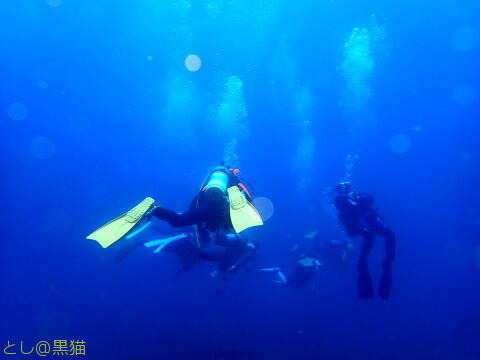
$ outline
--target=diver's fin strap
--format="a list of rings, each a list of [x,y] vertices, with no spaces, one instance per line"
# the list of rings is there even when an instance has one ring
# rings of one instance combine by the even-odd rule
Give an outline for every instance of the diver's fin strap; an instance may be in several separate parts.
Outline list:
[[[139,204],[129,211],[127,213],[125,217],[126,222],[135,223],[139,221],[153,205],[155,201],[152,197],[147,197]]]

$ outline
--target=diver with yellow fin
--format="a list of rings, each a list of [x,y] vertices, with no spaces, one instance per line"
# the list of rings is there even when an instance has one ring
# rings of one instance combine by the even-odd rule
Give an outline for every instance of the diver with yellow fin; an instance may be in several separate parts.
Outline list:
[[[174,227],[182,227],[192,225],[197,225],[198,231],[203,232],[207,231],[212,232],[222,229],[228,232],[233,228],[237,234],[250,227],[264,225],[261,217],[255,208],[250,202],[251,196],[250,192],[242,182],[246,182],[238,176],[239,170],[231,168],[222,162],[205,179],[202,185],[199,193],[192,201],[188,210],[182,213],[178,213],[172,210],[162,207],[156,207],[149,213],[149,217],[153,216],[159,219],[167,222]]]
[[[237,234],[250,227],[263,225],[263,221],[254,206],[250,203],[251,197],[250,192],[242,182],[247,182],[238,176],[239,170],[231,168],[222,162],[205,178],[199,193],[191,203],[189,210],[179,214],[169,209],[155,205],[155,200],[149,197],[145,198],[142,202],[129,211],[106,224],[90,234],[87,238],[98,241],[104,249],[108,247],[124,237],[131,238],[149,226],[153,216],[168,223],[174,227],[181,227],[196,225],[198,234],[198,245],[202,245],[203,239],[208,239],[208,232],[214,232],[220,229],[230,232],[232,227]],[[142,220],[146,220],[145,224],[140,227]]]

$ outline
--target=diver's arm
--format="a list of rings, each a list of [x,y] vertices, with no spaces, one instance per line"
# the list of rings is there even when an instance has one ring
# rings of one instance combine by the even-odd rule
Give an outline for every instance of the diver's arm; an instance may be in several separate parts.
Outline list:
[[[284,285],[288,283],[288,281],[287,279],[280,269],[278,269],[277,274],[280,280],[275,281],[274,279],[274,282],[282,284],[284,284]]]

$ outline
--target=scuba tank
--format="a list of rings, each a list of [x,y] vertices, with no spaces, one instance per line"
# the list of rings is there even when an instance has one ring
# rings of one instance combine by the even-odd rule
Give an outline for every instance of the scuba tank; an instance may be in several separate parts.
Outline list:
[[[237,169],[232,169],[222,164],[214,169],[203,182],[201,189],[204,193],[206,200],[210,202],[216,202],[220,201],[227,196],[227,190],[229,186],[236,185],[247,195],[248,199],[251,199],[253,194],[253,188],[249,182],[237,175],[241,171]],[[246,183],[250,187],[251,191],[242,183]]]
[[[224,166],[220,166],[216,168],[211,174],[204,188],[205,194],[206,199],[210,202],[217,202],[224,198],[226,195],[229,182],[229,176],[227,172],[228,171]]]

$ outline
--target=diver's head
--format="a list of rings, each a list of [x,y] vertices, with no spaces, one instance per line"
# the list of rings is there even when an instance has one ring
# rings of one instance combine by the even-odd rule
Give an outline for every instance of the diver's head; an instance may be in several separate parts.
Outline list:
[[[346,181],[342,181],[336,185],[336,192],[339,194],[348,194],[352,191],[352,187],[350,182]]]

